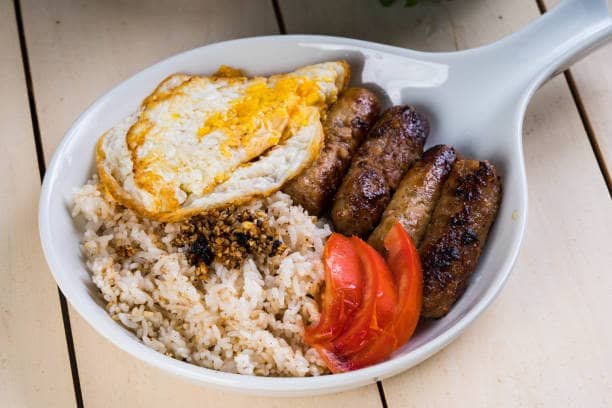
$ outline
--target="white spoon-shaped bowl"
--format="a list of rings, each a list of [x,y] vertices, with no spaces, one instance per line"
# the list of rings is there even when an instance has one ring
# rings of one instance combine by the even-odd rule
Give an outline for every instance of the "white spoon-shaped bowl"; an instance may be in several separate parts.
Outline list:
[[[541,84],[558,70],[610,38],[612,27],[605,0],[568,0],[521,31],[492,45],[460,52],[444,53],[422,53],[390,46],[344,38],[305,35],[250,38],[213,44],[176,55],[146,69],[120,84],[90,106],[69,129],[48,167],[41,194],[39,212],[40,235],[47,261],[60,288],[70,303],[93,328],[121,349],[154,366],[192,382],[249,394],[284,396],[324,394],[362,386],[404,371],[434,354],[458,336],[490,303],[499,292],[507,278],[517,257],[526,222],[527,192],[521,140],[523,115],[530,97]],[[341,58],[348,60],[353,68],[353,83],[369,86],[384,96],[386,105],[407,103],[416,105],[429,114],[433,125],[428,145],[441,143],[453,145],[466,157],[491,160],[499,168],[505,196],[476,271],[465,293],[446,317],[420,326],[414,337],[389,360],[367,368],[348,373],[306,378],[253,377],[219,372],[175,360],[146,347],[134,335],[111,319],[104,308],[104,302],[90,278],[79,250],[80,235],[69,213],[69,205],[74,189],[85,183],[94,170],[94,146],[100,135],[138,107],[143,98],[165,77],[175,72],[212,73],[222,64],[243,68],[251,75],[262,75],[292,70],[300,66]]]

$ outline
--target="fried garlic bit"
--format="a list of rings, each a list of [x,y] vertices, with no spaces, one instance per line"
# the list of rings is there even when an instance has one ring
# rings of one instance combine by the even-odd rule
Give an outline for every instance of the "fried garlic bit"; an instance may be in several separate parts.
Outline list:
[[[185,221],[181,225],[180,233],[174,241],[175,245],[183,247],[191,264],[196,266],[209,265],[214,261],[222,264],[231,269],[240,267],[249,255],[256,256],[274,256],[283,252],[287,247],[277,238],[279,234],[269,225],[268,217],[264,211],[259,210],[239,209],[233,206],[227,208],[213,210],[204,214],[195,216]]]

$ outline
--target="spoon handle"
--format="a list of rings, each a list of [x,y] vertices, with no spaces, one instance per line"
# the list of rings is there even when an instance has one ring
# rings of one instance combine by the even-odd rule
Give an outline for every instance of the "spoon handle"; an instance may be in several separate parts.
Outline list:
[[[608,9],[607,0],[564,0],[557,6],[521,30],[487,47],[496,56],[498,66],[511,67],[511,72],[507,72],[508,76],[518,80],[533,81],[540,83],[562,71],[569,66],[612,38],[612,21]]]

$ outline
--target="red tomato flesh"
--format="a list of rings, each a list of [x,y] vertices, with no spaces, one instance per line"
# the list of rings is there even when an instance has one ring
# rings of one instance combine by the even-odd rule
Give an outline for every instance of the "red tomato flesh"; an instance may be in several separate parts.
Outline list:
[[[334,353],[349,354],[358,350],[363,346],[368,335],[376,309],[375,307],[378,295],[378,284],[379,276],[372,263],[368,262],[368,258],[365,254],[361,253],[359,248],[355,246],[355,242],[351,241],[361,261],[363,276],[363,295],[360,307],[355,312],[350,319],[350,323],[342,333],[335,339],[330,344],[331,349]]]
[[[332,371],[337,372],[353,370],[371,365],[388,358],[390,354],[407,342],[414,332],[418,323],[422,304],[422,291],[423,281],[422,270],[418,253],[410,237],[399,223],[396,223],[384,239],[384,244],[387,251],[387,262],[394,274],[398,289],[398,301],[396,305],[394,319],[387,327],[380,332],[379,336],[362,348],[359,352],[347,357],[336,357],[341,363],[334,362]],[[330,357],[325,357],[326,365]]]
[[[387,252],[386,260],[394,274],[398,289],[398,308],[394,324],[399,346],[407,342],[414,332],[418,323],[423,301],[423,274],[419,254],[411,238],[398,221],[396,222],[384,239],[384,245]]]
[[[340,334],[355,311],[361,304],[363,293],[363,274],[361,262],[350,239],[340,234],[333,233],[328,240],[324,249],[325,285],[321,316],[318,324],[305,328],[305,341],[309,344],[332,340]]]
[[[397,295],[391,272],[381,255],[372,247],[357,237],[351,237],[350,239],[360,258],[364,269],[364,273],[376,276],[376,291],[374,299],[374,307],[370,316],[368,329],[363,336],[358,338],[354,337],[349,339],[343,338],[339,338],[333,341],[334,351],[343,355],[349,355],[360,350],[375,337],[378,337],[385,328],[394,319],[394,311],[397,300]]]
[[[315,348],[330,370],[335,373],[358,369],[384,360],[411,337],[418,323],[422,304],[422,271],[418,253],[410,237],[400,224],[396,223],[385,237],[384,244],[387,253],[386,262],[376,250],[357,237],[347,238],[334,233],[326,245],[324,256],[326,275],[326,285],[321,322],[316,326],[307,328],[306,342]]]

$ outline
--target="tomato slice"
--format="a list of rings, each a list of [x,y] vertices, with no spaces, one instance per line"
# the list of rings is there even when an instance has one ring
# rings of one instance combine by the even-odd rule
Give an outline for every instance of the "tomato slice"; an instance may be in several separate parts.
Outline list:
[[[385,359],[394,351],[407,342],[414,332],[418,323],[422,304],[422,296],[423,278],[419,255],[411,238],[400,224],[396,222],[384,239],[384,245],[387,252],[387,262],[394,274],[398,289],[398,302],[395,309],[394,319],[379,335],[375,340],[369,343],[357,353],[347,358],[340,358],[341,364],[335,363],[333,368],[339,370],[334,372],[353,370],[374,364]],[[325,357],[326,363],[330,357]]]
[[[325,286],[321,317],[318,324],[305,328],[305,340],[308,345],[332,340],[340,334],[355,311],[361,304],[363,293],[363,270],[360,259],[350,239],[340,234],[333,233],[328,240],[324,249]]]
[[[376,319],[372,327],[384,327],[393,319],[394,309],[397,302],[397,291],[392,274],[382,256],[371,246],[362,240],[356,237],[352,237],[351,240],[367,270],[368,265],[371,271],[377,275],[378,288],[376,298],[374,319]]]
[[[341,339],[333,342],[336,351],[344,355],[349,355],[358,351],[375,338],[381,335],[381,331],[385,329],[394,318],[394,312],[397,301],[397,295],[395,286],[391,272],[381,255],[372,247],[357,237],[351,237],[351,240],[362,262],[365,274],[372,274],[376,275],[377,287],[375,300],[368,331],[364,337],[359,341],[352,339],[350,343]]]
[[[344,355],[357,351],[362,347],[366,339],[376,312],[376,303],[378,296],[378,274],[373,265],[366,254],[359,251],[362,249],[355,245],[355,241],[351,237],[351,242],[359,257],[363,270],[363,295],[360,307],[356,311],[351,317],[350,323],[342,333],[331,343],[332,351]]]
[[[365,367],[382,361],[388,357],[391,353],[397,349],[397,339],[394,332],[390,331],[381,331],[378,337],[377,337],[356,353],[352,355],[346,356],[336,352],[334,348],[328,344],[321,344],[315,345],[315,348],[325,363],[332,373],[337,373],[350,371]]]
[[[399,346],[407,342],[414,332],[418,323],[421,311],[423,298],[423,274],[419,254],[411,238],[399,222],[396,222],[386,236],[384,240],[384,245],[387,252],[386,260],[394,274],[398,289],[398,307],[394,324]]]
[[[341,355],[335,352],[332,345],[328,343],[322,344],[315,344],[314,347],[317,352],[324,362],[326,367],[333,373],[338,373],[342,372],[351,371],[352,367],[349,360]]]
[[[393,272],[398,289],[398,297],[395,306],[392,320],[384,327],[380,327],[375,331],[376,336],[366,343],[356,352],[350,355],[328,348],[324,350],[317,348],[321,356],[331,371],[335,373],[353,370],[371,365],[386,359],[394,351],[408,341],[414,332],[418,323],[423,299],[423,274],[418,253],[411,238],[400,224],[396,222],[385,238],[384,243],[387,253],[387,262]]]
[[[356,276],[361,275],[362,297],[360,303],[350,302],[351,307],[342,309],[340,318],[333,314],[339,308],[328,294],[326,285],[326,296],[322,320],[329,314],[327,320],[339,319],[343,321],[342,326],[334,326],[333,335],[320,336],[321,341],[311,343],[332,372],[342,372],[361,368],[382,361],[411,337],[418,323],[422,304],[422,293],[423,281],[422,270],[418,253],[410,237],[399,223],[395,223],[383,241],[387,253],[386,262],[376,250],[358,238],[344,238],[341,246],[333,242],[326,250],[326,280],[328,276],[327,269],[353,267],[351,272],[335,272],[343,276],[353,276],[353,281],[358,282]],[[351,254],[351,262],[346,262],[342,265],[334,265],[332,253],[337,246]],[[346,246],[346,240],[353,247],[352,253]],[[332,298],[336,292],[330,291]],[[349,292],[356,296],[358,292]]]

